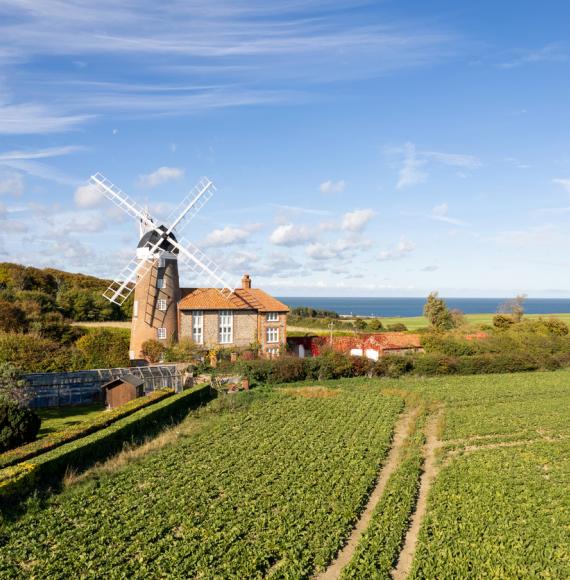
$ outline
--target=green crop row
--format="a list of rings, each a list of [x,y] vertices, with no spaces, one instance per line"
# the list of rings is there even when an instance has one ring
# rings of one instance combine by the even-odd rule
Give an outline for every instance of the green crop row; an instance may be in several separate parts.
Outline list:
[[[83,421],[78,425],[70,427],[64,430],[50,434],[43,438],[0,454],[0,468],[8,467],[29,459],[106,427],[118,420],[174,394],[173,389],[164,389],[155,391],[143,397],[138,398],[112,410],[102,411],[90,419]]]
[[[337,388],[333,393],[269,392],[239,394],[250,403],[219,414],[206,414],[194,420],[203,421],[201,428],[184,437],[184,425],[179,440],[114,473],[103,473],[50,498],[47,505],[5,526],[0,577],[19,577],[24,569],[29,577],[135,577],[304,578],[327,566],[348,536],[363,507],[389,449],[394,423],[404,404],[399,396],[382,396],[377,389],[351,391]]]
[[[343,570],[341,576],[341,580],[364,579],[391,579],[390,571],[395,567],[408,527],[410,517],[416,502],[423,461],[422,447],[425,441],[422,429],[425,423],[425,415],[421,414],[416,420],[402,453],[401,462],[389,479],[383,494],[375,509],[368,527],[362,537],[350,562]]]
[[[422,526],[411,578],[570,578],[570,444],[566,441],[558,443],[538,442],[519,447],[481,450],[458,458],[441,471],[430,494],[427,516]]]
[[[210,399],[212,391],[209,386],[201,386],[156,402],[115,421],[105,428],[55,448],[23,462],[7,467],[0,471],[0,500],[11,501],[14,496],[22,496],[37,487],[45,487],[59,480],[69,469],[80,470],[109,456],[120,449],[126,441],[138,441],[160,430],[166,422],[180,420],[192,408],[201,402]]]

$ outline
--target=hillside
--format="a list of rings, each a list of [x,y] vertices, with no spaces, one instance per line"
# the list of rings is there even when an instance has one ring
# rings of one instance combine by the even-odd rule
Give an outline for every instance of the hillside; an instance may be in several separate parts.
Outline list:
[[[12,328],[8,330],[21,330],[26,326],[37,322],[47,315],[56,316],[75,321],[84,320],[97,321],[124,320],[130,318],[131,300],[127,301],[122,308],[110,303],[100,295],[111,281],[79,273],[72,273],[50,268],[42,269],[11,263],[0,263],[0,326],[4,327],[15,319],[22,328]],[[8,304],[22,311],[24,320],[20,312],[12,311],[10,316],[4,316]]]

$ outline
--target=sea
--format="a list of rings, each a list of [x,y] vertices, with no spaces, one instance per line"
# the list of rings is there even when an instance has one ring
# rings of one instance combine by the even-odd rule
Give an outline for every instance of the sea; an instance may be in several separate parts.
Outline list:
[[[350,315],[366,317],[409,317],[421,315],[426,298],[405,297],[401,298],[381,297],[280,297],[279,300],[291,307],[303,306],[333,311],[341,315]],[[444,298],[450,309],[458,309],[467,314],[496,313],[509,298]],[[524,303],[525,314],[553,314],[570,313],[570,298],[527,298]]]

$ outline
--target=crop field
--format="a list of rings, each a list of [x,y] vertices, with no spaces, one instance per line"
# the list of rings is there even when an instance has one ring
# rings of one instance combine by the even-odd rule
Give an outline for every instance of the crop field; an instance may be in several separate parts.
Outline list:
[[[115,575],[154,578],[166,569],[174,577],[262,577],[271,571],[274,576],[305,577],[331,560],[355,521],[390,445],[393,424],[403,405],[400,397],[380,395],[378,388],[366,394],[340,390],[306,397],[303,390],[250,398],[251,404],[237,410],[201,419],[203,429],[121,471],[73,486],[47,505],[6,526],[0,564],[1,577],[66,577]]]
[[[26,513],[2,524],[0,559],[0,578],[33,577],[77,577],[324,578],[570,578],[570,371],[459,377],[384,379],[350,379],[260,390],[225,399],[226,409],[220,400],[186,418],[173,442],[113,469],[98,469],[43,501],[31,500]],[[334,568],[336,555],[352,545],[343,568]],[[370,503],[390,461],[394,469],[387,474],[381,495]],[[365,512],[370,514],[363,533],[355,533]],[[394,435],[408,417],[402,442]]]

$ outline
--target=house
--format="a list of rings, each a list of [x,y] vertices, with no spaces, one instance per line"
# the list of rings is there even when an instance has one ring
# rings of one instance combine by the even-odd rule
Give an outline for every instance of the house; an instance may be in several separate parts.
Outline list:
[[[102,386],[103,393],[105,402],[109,408],[115,408],[144,395],[144,381],[141,377],[137,377],[131,374],[128,374],[111,381]]]
[[[281,354],[286,341],[288,307],[259,288],[253,288],[250,276],[246,273],[242,279],[242,285],[228,294],[223,294],[216,288],[179,288],[177,261],[164,252],[156,264],[135,289],[131,335],[130,357],[132,361],[143,359],[142,347],[145,341],[152,339],[162,342],[167,345],[182,338],[189,338],[203,347],[246,348],[255,344],[262,355],[272,357]]]
[[[288,306],[258,288],[252,288],[250,275],[245,274],[242,279],[242,287],[234,290],[229,297],[224,296],[216,288],[191,288],[181,289],[182,297],[178,304],[178,325],[180,338],[188,337],[198,344],[210,347],[242,348],[257,344],[261,353],[270,357],[279,355],[283,350],[286,340]]]
[[[331,338],[322,336],[296,337],[289,339],[289,345],[293,353],[299,356],[317,356],[326,348],[331,348],[335,351],[356,356],[363,356],[377,361],[380,356],[385,356],[393,354],[407,354],[419,352],[424,352],[420,335],[400,332],[383,332],[385,333],[365,334],[353,336],[335,336]]]

